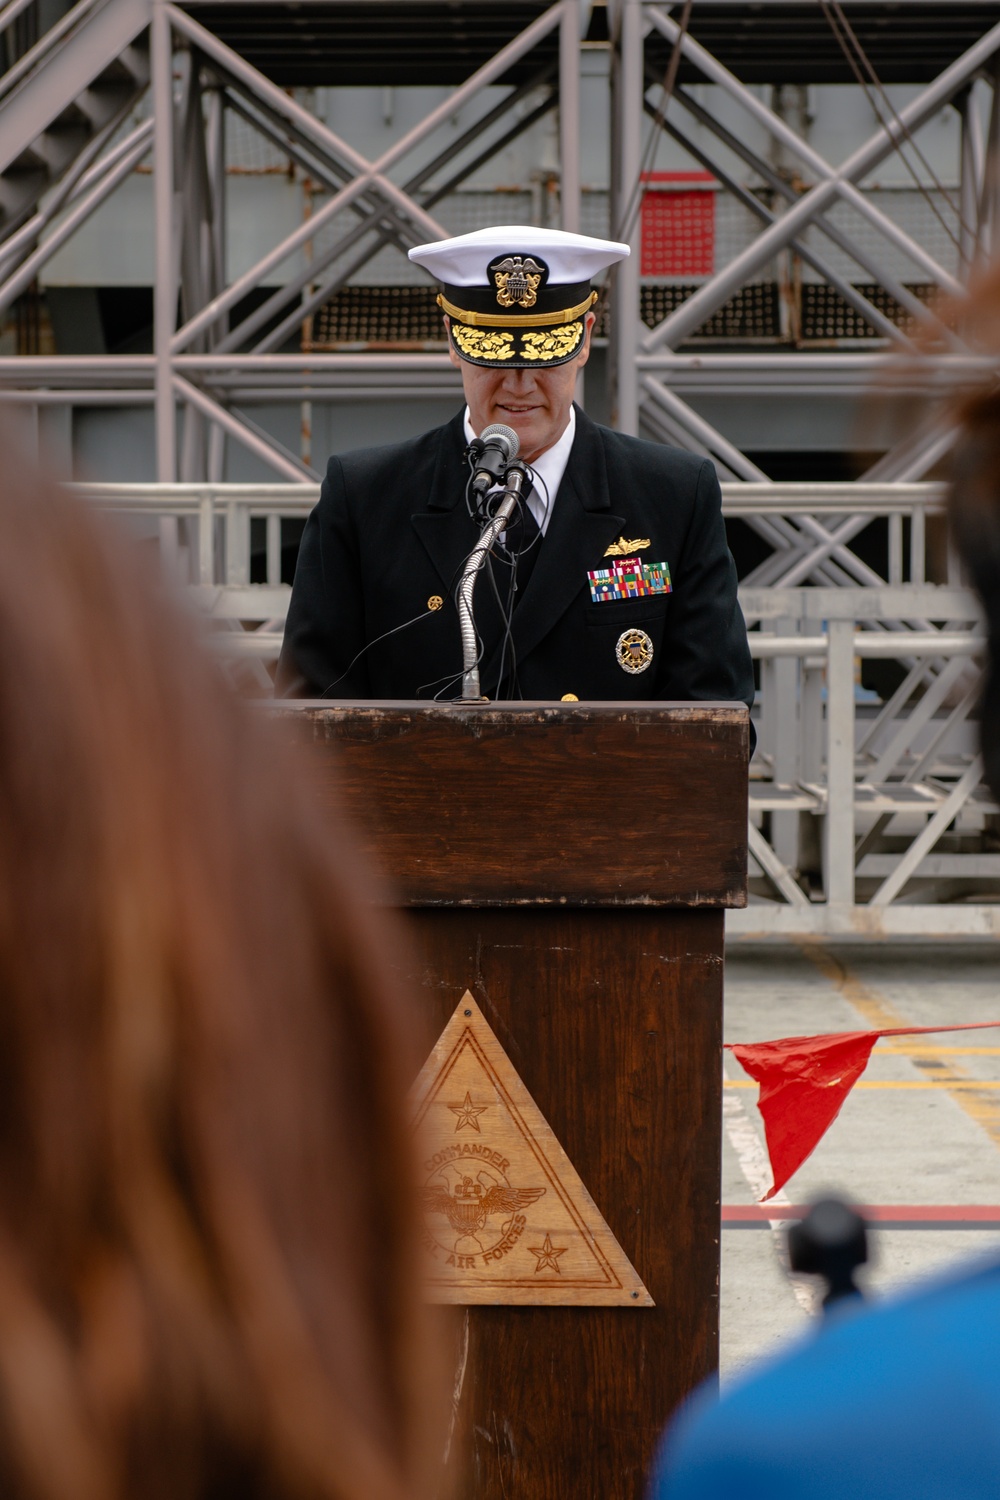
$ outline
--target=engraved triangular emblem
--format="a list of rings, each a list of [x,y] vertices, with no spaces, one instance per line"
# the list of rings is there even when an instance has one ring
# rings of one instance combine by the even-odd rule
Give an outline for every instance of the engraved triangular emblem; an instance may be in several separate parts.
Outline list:
[[[425,1064],[414,1087],[414,1110],[421,1155],[424,1247],[429,1257],[426,1276],[429,1299],[439,1303],[649,1307],[652,1299],[470,993],[466,992]]]

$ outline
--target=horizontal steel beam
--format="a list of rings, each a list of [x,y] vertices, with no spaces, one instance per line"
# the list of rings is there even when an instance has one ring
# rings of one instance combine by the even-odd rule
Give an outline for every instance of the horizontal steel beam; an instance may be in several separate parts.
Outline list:
[[[985,651],[988,643],[985,637],[967,632],[941,631],[856,632],[854,638],[854,655],[865,658],[896,659],[902,656],[979,656]],[[818,656],[827,654],[829,642],[828,635],[796,636],[777,636],[750,631],[748,637],[752,657],[756,659]]]
[[[722,484],[724,512],[732,516],[778,514],[855,514],[886,515],[919,509],[933,513],[943,510],[947,500],[947,486],[940,483],[901,484],[768,483],[727,483]]]
[[[752,902],[747,908],[726,912],[726,941],[781,940],[797,937],[816,937],[856,941],[860,938],[920,940],[937,941],[950,938],[994,938],[1000,936],[1000,904],[893,904],[876,908],[860,905],[835,906],[824,903],[814,903],[804,906],[775,902]]]
[[[755,483],[727,482],[722,484],[723,512],[731,516],[814,513],[886,515],[919,508],[933,512],[943,508],[947,487],[941,484],[889,484]],[[266,485],[202,482],[167,484],[76,484],[72,488],[86,498],[129,497],[150,505],[191,496],[213,496],[220,505],[295,500],[310,504],[317,491],[312,484]],[[918,599],[921,609],[935,617],[976,618],[976,607],[967,615],[962,614],[975,597],[969,592],[926,585],[916,594],[911,584],[892,588],[891,604]],[[781,608],[795,615],[803,598],[811,605],[817,590],[811,589],[784,593]],[[870,611],[873,590],[852,590],[848,606]],[[757,608],[761,598],[770,598],[770,591],[751,590],[744,593],[745,608]],[[17,393],[25,401],[48,397],[63,400],[77,392]],[[144,398],[147,393],[113,391],[92,393],[100,396]],[[835,590],[833,603],[843,601],[845,590]],[[818,607],[823,610],[832,603],[825,594]],[[890,586],[875,592],[880,602]]]
[[[136,389],[83,388],[33,389],[8,389],[0,391],[0,409],[5,405],[26,406],[78,406],[82,407],[150,405],[154,398],[154,391],[151,384],[148,388]]]
[[[921,372],[929,376],[940,373],[970,380],[1000,374],[1000,354],[944,353],[915,360],[905,359],[879,351],[815,352],[804,350],[729,353],[664,351],[638,354],[636,363],[640,369],[670,371],[765,371],[779,369],[794,369],[806,372],[819,370],[826,373],[859,372],[873,379],[879,377],[885,379]]]
[[[979,621],[982,611],[975,595],[971,590],[944,585],[921,584],[885,585],[875,588],[862,587],[777,589],[760,588],[740,589],[740,600],[744,615],[749,620],[778,619],[786,618],[819,623],[831,620],[873,621],[923,619],[949,621]]]
[[[229,7],[234,10],[253,9],[255,5],[273,4],[273,0],[185,0],[186,8],[197,9],[199,5],[207,5],[224,10]],[[307,11],[312,5],[335,8],[339,5],[355,7],[358,0],[296,0],[296,5]],[[380,5],[395,5],[399,3],[416,7],[426,4],[426,0],[365,0],[366,6],[376,10]],[[462,0],[465,8],[496,12],[495,0]],[[929,7],[941,8],[942,0],[902,0],[902,9]],[[732,9],[733,0],[698,0],[699,10],[708,10],[717,7]],[[802,10],[803,0],[767,0],[768,8],[787,7]],[[965,5],[991,11],[995,9],[996,0],[964,0]],[[871,10],[873,0],[840,0],[846,9],[861,8]],[[894,20],[899,20],[900,0],[893,0]]]

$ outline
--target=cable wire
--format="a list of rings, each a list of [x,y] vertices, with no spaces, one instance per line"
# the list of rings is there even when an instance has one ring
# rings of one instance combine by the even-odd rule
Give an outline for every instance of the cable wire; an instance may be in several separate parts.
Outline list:
[[[661,97],[654,116],[643,153],[638,176],[632,188],[620,221],[612,238],[623,242],[628,240],[634,228],[642,200],[644,179],[652,167],[659,138],[676,82],[684,40],[687,35],[693,0],[685,0],[684,8],[679,25],[679,32],[674,42],[661,90]]]
[[[873,94],[873,87],[896,128],[897,134],[893,139],[893,148],[944,231],[957,249],[962,250],[961,242],[930,193],[903,149],[903,139],[908,144],[930,177],[933,184],[955,216],[961,230],[975,240],[979,237],[964,221],[960,209],[939,179],[906,124],[898,113],[856,33],[851,25],[838,0],[818,0],[835,37],[876,119],[888,135],[888,123]],[[869,75],[871,87],[865,78],[862,69]]]

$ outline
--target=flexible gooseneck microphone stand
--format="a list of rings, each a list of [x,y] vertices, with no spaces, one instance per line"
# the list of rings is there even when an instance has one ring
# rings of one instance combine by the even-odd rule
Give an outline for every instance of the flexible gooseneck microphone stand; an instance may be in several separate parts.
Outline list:
[[[507,468],[505,479],[505,493],[494,515],[484,526],[477,543],[467,558],[456,591],[456,602],[458,610],[463,652],[463,671],[460,703],[481,703],[487,701],[481,694],[478,658],[478,643],[473,614],[473,594],[476,582],[487,557],[506,526],[519,502],[527,473],[526,465],[515,459]]]

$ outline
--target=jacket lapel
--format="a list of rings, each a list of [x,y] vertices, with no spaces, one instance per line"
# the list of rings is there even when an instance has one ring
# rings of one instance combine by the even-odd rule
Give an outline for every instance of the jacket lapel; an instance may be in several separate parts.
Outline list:
[[[411,518],[414,529],[428,553],[444,585],[453,591],[462,564],[475,542],[479,529],[465,511],[464,496],[468,472],[463,456],[465,447],[464,410],[441,429],[438,453],[427,495],[415,497],[418,505]]]
[[[512,630],[517,660],[522,661],[557,623],[586,584],[586,572],[601,566],[606,547],[616,538],[625,522],[622,516],[612,512],[603,444],[598,427],[577,407],[576,413],[577,431],[567,467],[554,502],[552,516],[531,579],[514,613]],[[498,665],[493,652],[484,665],[483,680],[495,689],[493,677]]]

